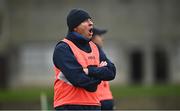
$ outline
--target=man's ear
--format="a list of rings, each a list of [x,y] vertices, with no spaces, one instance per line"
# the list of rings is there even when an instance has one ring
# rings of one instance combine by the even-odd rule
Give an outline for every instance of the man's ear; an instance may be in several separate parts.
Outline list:
[[[73,31],[77,31],[77,28],[74,28]]]

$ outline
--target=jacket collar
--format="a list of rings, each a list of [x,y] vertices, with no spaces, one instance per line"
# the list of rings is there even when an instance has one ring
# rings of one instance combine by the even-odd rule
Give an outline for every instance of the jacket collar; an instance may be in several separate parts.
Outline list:
[[[70,40],[75,43],[78,44],[80,44],[85,45],[89,43],[90,39],[87,38],[80,34],[76,32],[70,32],[68,33],[66,38],[69,40]]]

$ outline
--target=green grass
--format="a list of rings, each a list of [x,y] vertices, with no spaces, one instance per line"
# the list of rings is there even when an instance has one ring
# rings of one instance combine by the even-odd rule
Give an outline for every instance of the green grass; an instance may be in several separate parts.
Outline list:
[[[111,88],[114,98],[128,97],[141,96],[145,97],[154,96],[179,96],[180,98],[180,85],[158,85],[149,87],[147,86],[124,86],[112,85]],[[20,89],[12,90],[0,90],[0,102],[17,101],[39,101],[40,99],[40,94],[43,92],[47,95],[48,99],[53,100],[53,88],[18,88]]]
[[[121,86],[111,86],[111,88],[113,95],[115,98],[128,97],[143,96],[143,97],[158,96],[178,96],[179,98],[180,94],[180,85],[158,85],[154,86],[127,86],[129,87]]]
[[[24,89],[9,90],[0,90],[0,102],[16,101],[38,101],[40,100],[40,96],[43,91],[48,97],[48,98],[52,98],[53,97],[53,93],[52,88],[48,88],[44,89],[45,88],[41,89],[43,88],[22,88]]]

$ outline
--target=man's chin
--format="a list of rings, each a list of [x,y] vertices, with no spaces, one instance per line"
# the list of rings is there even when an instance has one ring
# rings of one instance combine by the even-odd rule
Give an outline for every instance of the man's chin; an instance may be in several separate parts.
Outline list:
[[[89,39],[90,39],[93,37],[91,36],[86,37]]]
[[[92,38],[93,33],[92,35],[90,32],[89,37],[90,38]]]

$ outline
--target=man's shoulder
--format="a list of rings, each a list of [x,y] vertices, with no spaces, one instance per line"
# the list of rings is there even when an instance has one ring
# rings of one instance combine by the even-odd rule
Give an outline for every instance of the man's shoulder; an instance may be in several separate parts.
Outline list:
[[[56,48],[64,48],[68,47],[68,44],[63,41],[59,41],[56,45]]]

